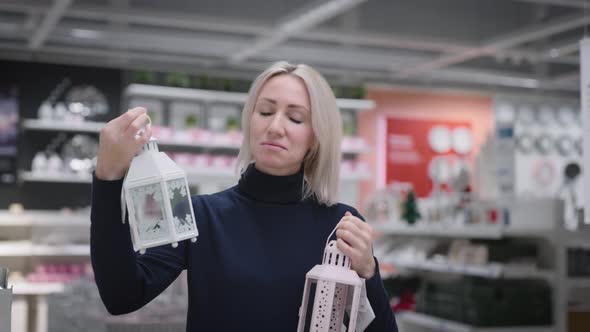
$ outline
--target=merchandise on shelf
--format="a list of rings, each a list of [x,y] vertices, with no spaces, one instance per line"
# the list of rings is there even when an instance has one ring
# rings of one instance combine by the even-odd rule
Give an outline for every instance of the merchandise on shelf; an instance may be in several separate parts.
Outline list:
[[[472,277],[449,281],[426,281],[417,298],[417,311],[430,315],[476,326],[541,326],[553,324],[551,297],[551,290],[546,282],[538,280],[495,280]]]
[[[92,276],[92,268],[89,263],[50,263],[46,262],[44,263],[37,264],[33,272],[26,275],[26,280],[30,282],[51,282],[66,283],[83,277]]]
[[[58,175],[63,174],[69,174],[88,175],[92,172],[93,160],[97,153],[98,149],[98,144],[97,139],[88,135],[77,134],[68,139],[65,134],[62,133],[52,140],[45,150],[37,152],[32,160],[31,171],[36,174]],[[62,152],[58,153],[59,149]]]

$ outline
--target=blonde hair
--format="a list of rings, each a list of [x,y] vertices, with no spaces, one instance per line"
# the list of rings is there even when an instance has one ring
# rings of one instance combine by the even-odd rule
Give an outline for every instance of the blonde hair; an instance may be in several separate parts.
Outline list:
[[[337,203],[341,158],[342,121],[335,97],[329,85],[322,75],[310,66],[303,64],[295,65],[282,61],[273,64],[259,75],[251,85],[248,97],[242,112],[242,128],[244,136],[238,157],[238,168],[241,173],[245,172],[249,165],[254,161],[250,143],[250,121],[261,90],[265,83],[271,78],[278,75],[293,75],[302,79],[307,89],[310,98],[312,121],[312,126],[315,138],[314,143],[310,150],[306,155],[303,161],[304,174],[307,184],[304,188],[303,199],[314,196],[319,203],[329,206]]]

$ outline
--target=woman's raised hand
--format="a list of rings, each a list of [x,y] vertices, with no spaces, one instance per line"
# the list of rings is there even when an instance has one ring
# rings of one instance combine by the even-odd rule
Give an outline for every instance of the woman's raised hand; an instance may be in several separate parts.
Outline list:
[[[150,139],[152,131],[146,109],[142,107],[137,107],[129,110],[118,117],[108,122],[100,131],[99,144],[96,169],[96,178],[103,180],[115,180],[123,178],[133,158]],[[137,135],[141,128],[145,128],[140,135]]]
[[[345,215],[338,224],[336,232],[337,240],[337,246],[344,254],[350,258],[351,262],[351,268],[357,272],[362,277],[366,279],[370,278],[375,274],[376,264],[372,254],[373,234],[372,227],[360,219],[349,212],[346,212]]]

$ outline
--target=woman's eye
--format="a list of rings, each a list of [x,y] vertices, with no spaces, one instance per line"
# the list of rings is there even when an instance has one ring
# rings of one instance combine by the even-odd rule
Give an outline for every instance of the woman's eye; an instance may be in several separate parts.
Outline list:
[[[300,124],[304,121],[298,120],[300,119],[290,118],[291,121],[297,124]]]
[[[259,114],[263,116],[268,116],[272,115],[272,112],[264,111],[259,111]]]

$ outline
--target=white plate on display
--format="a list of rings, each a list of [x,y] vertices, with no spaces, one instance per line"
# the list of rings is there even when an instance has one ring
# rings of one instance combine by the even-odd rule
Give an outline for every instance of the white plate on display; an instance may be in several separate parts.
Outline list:
[[[522,124],[528,125],[532,124],[536,122],[534,108],[529,105],[522,105],[518,110],[518,122]]]
[[[467,154],[471,151],[473,144],[473,139],[472,134],[470,129],[465,127],[458,127],[453,130],[452,137],[453,150],[459,154]]]
[[[508,103],[502,103],[498,105],[496,115],[496,122],[499,123],[506,124],[510,124],[514,123],[516,116],[516,112],[514,106]]]
[[[438,153],[447,153],[451,148],[452,143],[452,139],[451,134],[448,128],[444,126],[435,126],[430,129],[428,137],[428,141],[430,146],[432,150]]]
[[[554,110],[551,106],[547,105],[544,105],[539,108],[537,116],[538,122],[543,125],[548,125],[555,121],[555,115]]]
[[[538,152],[542,155],[546,155],[552,152],[554,148],[554,142],[552,138],[548,135],[541,135],[536,138],[535,142],[535,146]]]
[[[578,138],[577,140],[576,138],[574,145],[576,152],[580,155],[582,155],[583,151],[583,138]]]
[[[534,151],[535,146],[533,137],[530,134],[524,133],[521,134],[516,136],[516,145],[519,151],[524,154],[529,154]]]
[[[444,156],[436,156],[429,162],[428,169],[429,178],[435,182],[441,183],[445,183],[451,179],[453,174],[453,170],[452,161],[450,157]]]
[[[573,138],[567,135],[563,135],[559,137],[558,137],[555,142],[555,146],[557,151],[560,155],[565,157],[569,156],[574,153],[575,147],[574,141]]]
[[[568,106],[563,106],[558,109],[557,114],[556,116],[559,123],[564,126],[577,125],[578,125],[578,117],[576,112],[572,107]]]

